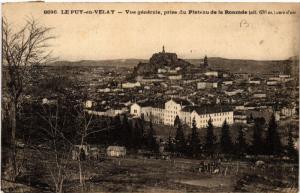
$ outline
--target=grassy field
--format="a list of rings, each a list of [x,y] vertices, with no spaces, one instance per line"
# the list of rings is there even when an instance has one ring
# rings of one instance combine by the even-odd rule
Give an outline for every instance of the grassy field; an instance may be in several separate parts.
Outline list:
[[[261,191],[278,191],[288,187],[297,186],[297,171],[291,172],[291,167],[287,166],[273,165],[268,168],[254,168],[252,163],[242,162],[225,162],[221,163],[221,168],[220,173],[214,174],[207,172],[199,172],[200,160],[181,159],[165,160],[148,159],[126,158],[124,159],[109,159],[101,163],[93,163],[96,165],[86,165],[88,171],[94,171],[94,173],[89,172],[91,180],[86,184],[91,192],[130,192],[134,191],[143,192],[223,192],[248,191],[252,192]]]
[[[268,164],[265,168],[254,167],[254,163],[233,161],[227,162],[221,162],[220,173],[213,174],[207,171],[203,172],[199,172],[200,160],[184,159],[175,158],[170,160],[152,159],[148,159],[132,155],[124,158],[106,158],[101,161],[83,161],[83,167],[85,182],[85,192],[91,192],[95,193],[106,192],[175,192],[257,192],[297,192],[298,176],[298,165],[285,164],[279,163]],[[14,184],[2,180],[2,184],[3,190],[8,190],[9,186],[15,192],[47,193],[52,191],[48,188],[51,186],[51,178],[45,167],[50,164],[41,160],[34,154],[27,167],[27,171],[22,183]],[[77,161],[71,161],[69,165],[69,176],[65,184],[65,192],[76,193],[80,192],[78,169],[78,165]],[[28,183],[28,179],[31,179],[31,183]]]

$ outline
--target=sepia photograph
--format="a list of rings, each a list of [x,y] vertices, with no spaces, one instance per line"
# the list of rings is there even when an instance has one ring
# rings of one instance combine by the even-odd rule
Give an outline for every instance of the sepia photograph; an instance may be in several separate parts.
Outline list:
[[[136,192],[154,193],[219,192],[262,192],[297,193],[299,189],[299,65],[300,41],[300,3],[114,3],[62,3],[24,2],[24,3],[2,3],[1,55],[1,193],[81,193]]]

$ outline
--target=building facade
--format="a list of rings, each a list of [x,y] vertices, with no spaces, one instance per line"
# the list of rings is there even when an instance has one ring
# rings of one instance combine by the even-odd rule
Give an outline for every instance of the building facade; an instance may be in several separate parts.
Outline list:
[[[192,127],[193,118],[195,120],[198,128],[203,128],[207,127],[209,119],[211,119],[214,126],[219,127],[223,124],[226,119],[228,124],[233,124],[233,110],[227,107],[217,106],[211,106],[207,105],[201,106],[192,106],[188,101],[172,99],[159,106],[154,106],[149,103],[147,104],[139,104],[135,103],[131,106],[130,110],[130,114],[137,117],[144,117],[145,121],[150,121],[151,119],[153,123],[173,126],[176,116],[178,116],[182,123]]]

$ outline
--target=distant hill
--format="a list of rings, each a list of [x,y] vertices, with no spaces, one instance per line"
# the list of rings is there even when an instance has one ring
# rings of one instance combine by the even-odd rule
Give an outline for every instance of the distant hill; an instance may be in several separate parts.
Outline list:
[[[188,62],[182,59],[178,58],[176,53],[169,53],[164,51],[164,48],[163,51],[158,53],[153,54],[151,58],[150,58],[148,62],[143,62],[145,63],[139,62],[139,64],[135,67],[133,72],[134,76],[137,75],[150,75],[154,73],[156,73],[159,68],[163,68],[167,67],[173,69],[177,68],[175,67],[180,67],[181,69],[185,69],[192,65]]]
[[[90,60],[72,61],[56,61],[49,64],[47,65],[54,66],[91,66],[108,67],[125,67],[132,68],[138,64],[140,62],[145,62],[148,60],[140,59],[117,59],[113,60]]]
[[[253,60],[231,59],[222,58],[216,57],[208,58],[208,63],[210,68],[218,70],[225,70],[233,72],[261,73],[278,72],[283,72],[288,69],[293,73],[298,74],[299,70],[299,57],[295,56],[290,58],[286,60],[262,61]],[[142,59],[119,59],[115,60],[93,60],[69,61],[58,61],[48,64],[54,66],[92,66],[113,67],[122,67],[133,68],[140,63],[146,63],[150,60]],[[194,65],[197,66],[204,60],[202,59],[185,59],[185,61]]]
[[[230,59],[215,57],[211,57],[213,58],[208,58],[209,69],[210,68],[217,70],[226,70],[232,72],[238,72],[259,73],[280,72],[285,73],[283,72],[289,71],[293,73],[298,72],[299,72],[299,57],[292,57],[286,60],[277,60],[271,61],[273,60],[266,61],[250,60],[234,59]],[[185,61],[187,61],[194,65],[200,65],[201,62],[202,64],[203,59],[188,59]]]

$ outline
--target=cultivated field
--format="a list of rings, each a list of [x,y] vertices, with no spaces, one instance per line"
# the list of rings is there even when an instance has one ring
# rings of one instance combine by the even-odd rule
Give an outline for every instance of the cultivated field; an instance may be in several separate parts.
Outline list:
[[[164,160],[153,157],[147,158],[135,155],[130,155],[124,158],[110,158],[106,157],[100,161],[83,161],[83,165],[85,181],[85,192],[91,192],[95,193],[106,192],[184,192],[280,192],[297,192],[297,188],[298,167],[292,164],[272,163],[266,163],[264,167],[258,167],[252,162],[226,161],[221,161],[219,171],[199,171],[202,160],[183,159],[175,158],[177,159]],[[46,168],[51,164],[49,161],[45,162],[38,158],[38,154],[31,152],[32,157],[26,165],[27,168],[21,178],[22,183],[17,184],[17,188],[8,189],[14,185],[6,181],[2,180],[2,184],[3,190],[13,190],[13,192],[22,192],[45,193],[52,192],[51,188],[51,177]],[[69,174],[65,186],[65,192],[76,193],[80,192],[78,169],[78,161],[71,161],[69,168]],[[207,164],[212,161],[206,160]]]

